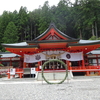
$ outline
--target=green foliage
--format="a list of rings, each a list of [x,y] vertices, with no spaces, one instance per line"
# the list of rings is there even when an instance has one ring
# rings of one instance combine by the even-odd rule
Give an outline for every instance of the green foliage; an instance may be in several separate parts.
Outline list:
[[[5,65],[1,64],[0,65],[2,67]]]
[[[17,29],[14,23],[13,22],[9,22],[8,26],[6,28],[6,30],[5,30],[3,39],[4,43],[14,43],[18,42],[18,34]]]
[[[100,37],[97,38],[96,36],[92,36],[89,40],[100,40]]]
[[[100,37],[99,37],[96,39],[100,40]]]
[[[51,21],[51,15],[49,6],[48,1],[46,1],[43,6],[41,10],[40,15],[41,17],[39,19],[39,28],[38,28],[41,34],[42,33],[48,28],[48,27]]]
[[[96,40],[96,36],[92,36],[89,40]]]
[[[28,12],[26,7],[21,7],[20,9],[17,17],[18,17],[17,23],[18,33],[20,34],[18,34],[21,41],[26,40],[25,38],[28,33],[27,29],[28,31],[28,20],[29,22],[28,16]]]

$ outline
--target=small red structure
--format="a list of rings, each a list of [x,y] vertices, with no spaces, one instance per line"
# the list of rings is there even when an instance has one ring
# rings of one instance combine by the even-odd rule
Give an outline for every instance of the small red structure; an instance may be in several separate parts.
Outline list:
[[[18,73],[21,79],[23,72],[23,68],[29,68],[35,66],[37,66],[36,71],[41,71],[41,67],[44,62],[49,59],[62,59],[66,64],[67,67],[68,65],[68,70],[72,70],[72,72],[86,72],[86,75],[89,75],[91,71],[92,72],[99,72],[98,74],[100,74],[100,59],[100,55],[92,55],[88,54],[89,52],[98,48],[99,46],[100,48],[100,41],[96,41],[83,40],[77,39],[70,37],[59,30],[57,29],[55,25],[51,23],[48,29],[43,33],[39,36],[34,39],[35,40],[20,43],[8,44],[3,44],[1,45],[5,47],[5,49],[11,52],[16,54],[21,55],[22,59],[23,59],[23,63],[21,67],[23,67],[20,69],[16,68],[16,73]],[[49,65],[45,70],[50,70],[50,69]],[[62,70],[64,68],[58,68],[58,70]],[[8,74],[8,78],[10,77]]]

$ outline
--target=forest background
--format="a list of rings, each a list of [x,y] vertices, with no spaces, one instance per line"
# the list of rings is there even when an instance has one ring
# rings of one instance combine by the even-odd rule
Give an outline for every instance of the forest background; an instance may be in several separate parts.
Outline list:
[[[27,8],[22,6],[19,11],[17,11],[15,10],[14,12],[4,11],[2,15],[0,15],[0,43],[15,43],[32,40],[36,37],[43,33],[49,26],[51,22],[55,23],[56,27],[61,31],[71,37],[75,38],[95,40],[100,39],[100,0],[76,0],[73,4],[69,1],[71,0],[60,0],[60,1],[56,7],[55,5],[50,7],[48,1],[44,2],[44,5],[41,7],[32,11],[28,11]],[[0,47],[0,51],[4,51],[4,49],[1,45]]]

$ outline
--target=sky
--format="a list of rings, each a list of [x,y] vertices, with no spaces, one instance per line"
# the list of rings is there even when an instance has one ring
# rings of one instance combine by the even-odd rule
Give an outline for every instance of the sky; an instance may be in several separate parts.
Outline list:
[[[43,6],[44,2],[47,1],[47,0],[0,0],[0,15],[4,12],[2,11],[6,11],[4,10],[12,12],[15,10],[19,11],[19,10],[21,6],[26,7],[27,7],[28,12],[29,11],[33,11],[34,9],[38,9],[40,5]],[[57,5],[60,0],[48,0],[50,2],[49,3],[50,6],[54,5],[58,6]],[[73,2],[76,0],[71,0]]]

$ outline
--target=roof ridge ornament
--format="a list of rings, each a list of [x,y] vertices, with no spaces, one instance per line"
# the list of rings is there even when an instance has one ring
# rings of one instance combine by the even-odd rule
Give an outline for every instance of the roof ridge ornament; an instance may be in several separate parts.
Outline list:
[[[53,26],[56,27],[55,23],[53,22],[51,22],[49,26],[49,27]]]

